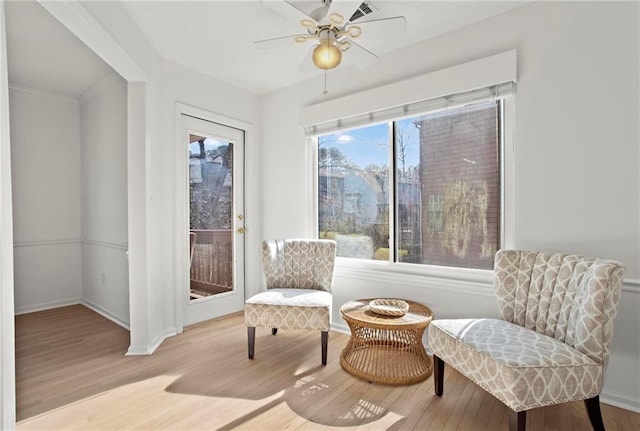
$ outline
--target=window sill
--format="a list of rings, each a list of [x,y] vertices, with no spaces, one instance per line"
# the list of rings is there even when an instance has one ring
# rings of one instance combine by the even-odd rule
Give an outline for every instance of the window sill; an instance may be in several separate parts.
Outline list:
[[[490,270],[483,270],[399,263],[346,258],[337,257],[336,262],[335,273],[336,277],[363,280],[378,284],[401,285],[408,287],[413,287],[459,293],[466,293],[478,295],[495,297],[494,288],[494,272]]]

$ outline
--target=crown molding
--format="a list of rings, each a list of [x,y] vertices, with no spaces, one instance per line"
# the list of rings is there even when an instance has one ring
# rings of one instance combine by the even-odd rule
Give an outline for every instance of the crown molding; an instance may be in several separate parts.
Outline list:
[[[78,103],[77,99],[72,96],[41,89],[30,87],[25,86],[18,84],[13,83],[9,83],[8,88],[12,90],[34,95],[38,96],[51,98],[60,100],[69,103]]]
[[[125,82],[125,89],[126,87],[126,83],[120,75],[115,72],[111,72],[93,85],[78,97],[77,100],[80,105],[84,105],[103,93],[110,90],[112,83],[116,83],[120,80]]]

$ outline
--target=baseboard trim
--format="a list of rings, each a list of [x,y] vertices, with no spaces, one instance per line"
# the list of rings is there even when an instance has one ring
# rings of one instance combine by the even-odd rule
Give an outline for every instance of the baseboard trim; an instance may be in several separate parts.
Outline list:
[[[602,403],[610,405],[627,410],[637,413],[640,413],[640,401],[636,399],[632,399],[606,391],[602,391],[600,395],[600,400]]]
[[[42,311],[63,307],[67,306],[80,304],[82,303],[81,298],[69,298],[69,299],[54,301],[46,303],[37,304],[24,307],[17,307],[15,310],[15,315],[19,315]]]
[[[349,335],[350,333],[350,331],[347,325],[345,324],[340,324],[332,323],[331,326],[331,330],[333,330],[337,332]]]
[[[127,330],[130,330],[129,324],[117,316],[108,311],[94,303],[88,300],[83,299],[80,303],[86,307],[99,314],[111,321]]]
[[[173,336],[178,335],[177,334],[176,330],[172,328],[173,329],[168,329],[164,331],[159,335],[156,338],[149,346],[148,350],[149,350],[150,354],[154,353],[156,349],[160,346],[165,339]]]
[[[144,356],[151,355],[152,352],[149,352],[149,351],[146,347],[141,349],[139,348],[135,348],[131,346],[130,345],[128,349],[124,356]]]
[[[156,337],[156,338],[153,342],[146,346],[141,348],[138,348],[130,346],[125,356],[145,356],[152,355],[155,351],[162,343],[165,339],[178,334],[175,329],[168,329]]]

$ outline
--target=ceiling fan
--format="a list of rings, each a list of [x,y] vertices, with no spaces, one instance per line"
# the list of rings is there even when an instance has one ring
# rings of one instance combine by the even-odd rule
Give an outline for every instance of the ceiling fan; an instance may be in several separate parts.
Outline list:
[[[300,68],[304,71],[308,70],[314,66],[324,71],[336,68],[342,61],[343,53],[350,51],[349,56],[354,57],[354,63],[363,67],[377,60],[377,56],[356,40],[363,34],[368,39],[385,39],[391,36],[402,34],[406,28],[406,20],[404,16],[376,19],[361,19],[377,10],[371,3],[366,1],[360,4],[354,11],[352,2],[336,0],[316,0],[312,1],[294,0],[284,0],[287,7],[286,17],[296,16],[304,29],[303,33],[256,41],[254,43],[257,48],[264,49],[286,46],[295,43],[305,43],[310,42],[314,44],[309,50]]]

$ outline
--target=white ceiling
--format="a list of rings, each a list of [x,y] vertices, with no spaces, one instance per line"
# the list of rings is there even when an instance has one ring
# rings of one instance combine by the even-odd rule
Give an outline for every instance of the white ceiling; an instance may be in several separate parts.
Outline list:
[[[312,43],[298,44],[292,41],[281,48],[262,50],[255,47],[253,41],[303,33],[299,14],[282,0],[236,0],[229,1],[127,1],[122,4],[162,57],[260,95],[314,77],[320,71],[300,72],[299,68]],[[401,48],[523,5],[525,1],[432,1],[366,0],[379,10],[374,14],[368,15],[365,19],[406,16],[407,30],[403,35],[389,35],[389,39],[368,37],[365,31],[358,40],[363,46],[379,56],[397,48]],[[345,16],[356,9],[362,1],[335,0],[331,7],[339,8]],[[322,0],[307,0],[321,6]],[[350,51],[343,55],[343,67]]]
[[[41,6],[33,1],[7,1],[5,3],[9,81],[12,85],[40,90],[58,95],[76,98],[113,71],[112,69]]]
[[[160,55],[167,59],[256,94],[262,94],[315,77],[320,71],[301,72],[299,68],[312,44],[284,43],[284,47],[261,51],[254,46],[253,41],[303,33],[303,29],[299,22],[300,14],[282,0],[184,1],[168,1],[126,0],[121,3]],[[77,97],[113,70],[34,1],[6,1],[7,39],[9,62],[9,79],[12,84]],[[374,19],[405,15],[407,23],[406,33],[382,36],[364,33],[357,41],[378,56],[521,6],[529,0],[506,1],[431,1],[370,0],[377,11],[363,19]],[[346,16],[359,5],[361,1],[335,0],[331,7]],[[353,67],[355,55],[347,51],[339,68]],[[322,0],[305,0],[320,5]]]

